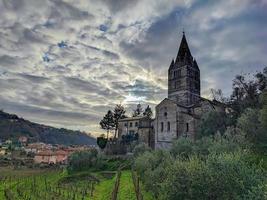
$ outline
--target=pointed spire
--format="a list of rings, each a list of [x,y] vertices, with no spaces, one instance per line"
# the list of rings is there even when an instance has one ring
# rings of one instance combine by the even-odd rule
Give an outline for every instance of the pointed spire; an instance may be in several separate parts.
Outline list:
[[[198,70],[199,68],[196,60],[194,58],[194,68],[195,66]]]
[[[186,38],[185,33],[183,30],[183,35],[180,45],[176,60],[176,62],[179,61],[183,61],[189,59],[193,58],[192,57],[188,44]]]
[[[173,58],[171,62],[169,69],[170,68],[174,67],[174,63],[175,65],[174,60]]]

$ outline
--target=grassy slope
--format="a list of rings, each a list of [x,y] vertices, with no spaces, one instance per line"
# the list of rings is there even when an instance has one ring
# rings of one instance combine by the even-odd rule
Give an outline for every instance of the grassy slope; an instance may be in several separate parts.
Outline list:
[[[123,171],[121,175],[120,185],[119,187],[118,196],[118,200],[136,200],[136,196],[134,187],[131,172],[129,171]]]

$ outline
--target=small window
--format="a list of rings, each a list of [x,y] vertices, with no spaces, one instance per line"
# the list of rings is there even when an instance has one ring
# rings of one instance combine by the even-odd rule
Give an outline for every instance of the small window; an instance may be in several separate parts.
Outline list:
[[[168,122],[167,130],[170,131],[170,122]]]
[[[189,132],[189,123],[186,123],[186,132]]]
[[[130,123],[130,127],[134,126],[133,125],[131,121]]]
[[[164,116],[167,117],[168,113],[166,112],[164,112]]]
[[[127,127],[127,123],[125,123],[124,126]]]
[[[178,77],[181,77],[181,70],[178,70]]]
[[[179,89],[181,84],[181,81],[179,80],[175,82],[175,89]]]
[[[177,76],[177,71],[174,71],[174,78],[178,77]]]
[[[161,132],[165,131],[164,130],[164,124],[165,123],[161,122]]]
[[[135,127],[138,127],[138,122],[135,122]]]

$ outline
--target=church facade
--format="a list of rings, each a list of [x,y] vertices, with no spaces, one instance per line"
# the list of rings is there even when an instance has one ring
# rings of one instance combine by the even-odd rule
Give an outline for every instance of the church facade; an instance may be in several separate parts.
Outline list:
[[[223,111],[223,106],[218,102],[209,100],[201,97],[200,70],[196,61],[191,54],[186,38],[184,32],[177,55],[175,60],[172,60],[168,71],[168,98],[166,98],[157,105],[155,109],[155,118],[153,122],[154,140],[155,148],[169,148],[174,140],[180,137],[189,137],[194,139],[196,135],[198,125],[202,114],[211,110]]]

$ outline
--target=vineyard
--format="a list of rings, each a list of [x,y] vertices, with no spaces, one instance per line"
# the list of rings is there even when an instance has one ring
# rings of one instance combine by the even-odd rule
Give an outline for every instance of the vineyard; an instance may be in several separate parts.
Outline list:
[[[138,198],[138,193],[141,193],[141,189],[135,187],[139,184],[134,183],[133,175],[130,171],[114,172],[106,172],[84,173],[69,175],[64,171],[57,170],[41,171],[28,170],[26,171],[3,171],[0,175],[0,199],[13,200],[90,200],[101,200],[116,199],[120,200],[127,199],[140,199],[149,200],[153,198],[144,197],[140,194]]]

